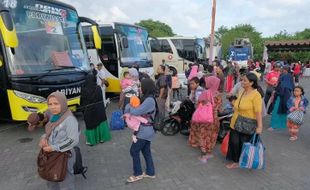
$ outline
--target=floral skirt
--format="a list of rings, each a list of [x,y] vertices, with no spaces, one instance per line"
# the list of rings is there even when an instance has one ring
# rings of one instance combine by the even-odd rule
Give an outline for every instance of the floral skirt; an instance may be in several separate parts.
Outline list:
[[[214,123],[200,123],[192,122],[191,125],[189,138],[189,142],[192,147],[198,147],[200,148],[202,153],[212,153],[214,147],[215,147],[219,130],[219,122],[217,118]]]

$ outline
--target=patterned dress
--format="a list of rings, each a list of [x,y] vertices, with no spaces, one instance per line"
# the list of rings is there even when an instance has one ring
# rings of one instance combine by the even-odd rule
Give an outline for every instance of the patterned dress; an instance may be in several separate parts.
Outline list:
[[[218,95],[214,97],[213,111],[214,122],[212,123],[203,123],[191,122],[190,134],[189,138],[189,142],[192,147],[198,147],[200,148],[202,153],[212,153],[213,149],[216,144],[220,123],[218,117],[218,111],[222,104],[222,99],[220,95]]]

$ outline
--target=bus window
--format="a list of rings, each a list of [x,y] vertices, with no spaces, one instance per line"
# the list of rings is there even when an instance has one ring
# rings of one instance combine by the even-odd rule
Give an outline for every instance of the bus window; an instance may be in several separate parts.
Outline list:
[[[153,52],[161,52],[161,48],[160,41],[158,40],[150,40],[151,50]]]
[[[172,53],[173,53],[170,45],[168,41],[169,40],[160,40],[161,42],[161,47],[163,52]]]

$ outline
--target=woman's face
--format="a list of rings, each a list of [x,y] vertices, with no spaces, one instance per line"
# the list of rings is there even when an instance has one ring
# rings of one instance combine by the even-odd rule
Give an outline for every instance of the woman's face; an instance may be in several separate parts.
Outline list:
[[[253,84],[253,82],[250,82],[246,76],[243,76],[242,79],[241,84],[244,89],[251,88]]]
[[[295,88],[294,91],[294,96],[297,97],[301,96],[302,94],[302,90],[299,88]]]
[[[56,115],[61,113],[61,105],[59,101],[54,97],[50,97],[52,98],[49,98],[48,103],[48,107],[50,111],[53,115]]]

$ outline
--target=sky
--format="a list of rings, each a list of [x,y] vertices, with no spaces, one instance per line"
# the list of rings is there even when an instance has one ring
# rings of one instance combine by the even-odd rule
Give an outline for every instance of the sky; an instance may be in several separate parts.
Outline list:
[[[189,36],[204,37],[209,35],[211,31],[211,20],[212,0],[112,0],[61,0],[72,5],[78,10],[79,15],[91,18],[102,23],[120,22],[131,23],[139,22],[141,20],[149,19],[158,20],[167,24],[172,27],[174,33],[184,36]],[[217,0],[216,17],[215,30],[222,25],[232,27],[239,24],[251,24],[265,37],[271,36],[284,30],[292,34],[298,31],[302,31],[306,28],[310,28],[310,16],[309,12],[310,8],[310,0]]]

